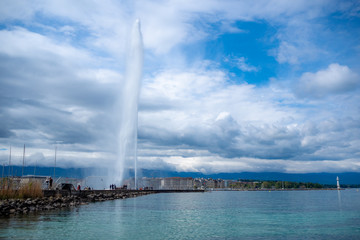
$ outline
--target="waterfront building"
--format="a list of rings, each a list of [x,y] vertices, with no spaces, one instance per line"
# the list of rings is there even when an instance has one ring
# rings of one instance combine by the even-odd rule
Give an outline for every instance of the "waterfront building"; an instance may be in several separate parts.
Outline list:
[[[168,178],[163,178],[161,181],[161,185],[160,189],[173,190],[188,190],[193,189],[194,184],[193,183],[193,178],[189,177],[185,178],[179,177],[172,177]]]
[[[207,179],[206,184],[206,188],[212,189],[215,188],[215,180],[213,179]]]
[[[215,184],[215,188],[225,188],[225,181],[222,179],[216,179],[218,180],[214,180]]]

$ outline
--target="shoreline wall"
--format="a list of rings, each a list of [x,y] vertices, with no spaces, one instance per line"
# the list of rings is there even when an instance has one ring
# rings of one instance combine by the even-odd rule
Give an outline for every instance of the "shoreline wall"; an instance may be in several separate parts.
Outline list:
[[[202,190],[134,190],[83,190],[79,191],[59,190],[43,190],[44,196],[45,197],[21,199],[10,199],[0,200],[0,217],[42,212],[45,211],[53,210],[70,208],[91,203],[119,199],[132,198],[145,195],[158,193],[179,192],[205,192]]]
[[[99,194],[128,194],[157,193],[161,193],[192,192],[203,192],[206,190],[131,190],[121,189],[118,189],[114,190],[79,190],[81,191],[75,190],[71,191],[67,190],[43,190],[44,196],[45,197],[67,196],[77,196],[82,197],[80,198],[87,197],[88,195]]]

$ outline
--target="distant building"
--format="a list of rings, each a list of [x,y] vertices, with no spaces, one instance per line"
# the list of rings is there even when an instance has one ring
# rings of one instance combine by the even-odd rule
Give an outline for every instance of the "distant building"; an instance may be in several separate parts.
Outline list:
[[[46,179],[49,178],[45,176],[27,175],[25,176],[24,176],[17,178],[20,185],[25,185],[31,183],[36,183],[40,184],[41,188],[44,189],[48,188],[48,186],[46,184]]]
[[[197,178],[193,180],[194,189],[205,189],[206,185],[206,179],[202,178]]]
[[[207,179],[206,184],[206,188],[212,189],[215,188],[215,180],[213,179]]]
[[[163,178],[161,181],[161,185],[160,189],[169,190],[188,190],[193,189],[194,184],[193,183],[193,178],[189,177],[188,178],[176,177],[172,177],[168,178]]]
[[[215,188],[225,188],[225,181],[222,179],[219,179],[215,180]]]
[[[139,188],[155,190],[159,190],[161,188],[161,184],[162,178],[150,178],[142,177],[138,182]]]

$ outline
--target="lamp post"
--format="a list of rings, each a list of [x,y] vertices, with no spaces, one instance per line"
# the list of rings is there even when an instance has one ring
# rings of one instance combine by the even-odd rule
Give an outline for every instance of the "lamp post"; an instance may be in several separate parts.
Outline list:
[[[54,171],[53,178],[55,181],[55,174],[56,164],[57,150],[57,146],[55,143],[55,150],[54,165]]]
[[[9,156],[9,160],[8,173],[8,177],[12,176],[11,175],[11,145],[10,143]]]
[[[25,145],[24,143],[23,154],[23,159],[22,172],[22,176],[21,174],[22,178],[24,174],[25,160]]]

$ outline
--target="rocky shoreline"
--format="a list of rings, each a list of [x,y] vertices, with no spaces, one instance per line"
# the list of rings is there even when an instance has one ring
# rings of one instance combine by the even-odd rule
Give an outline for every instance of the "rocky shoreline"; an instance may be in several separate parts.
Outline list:
[[[0,216],[4,216],[19,215],[59,209],[75,207],[88,204],[88,203],[105,201],[110,200],[130,198],[141,196],[154,193],[150,191],[137,191],[135,192],[119,192],[99,193],[95,193],[84,195],[55,196],[44,197],[31,199],[32,198],[24,199],[10,199],[0,200]]]

